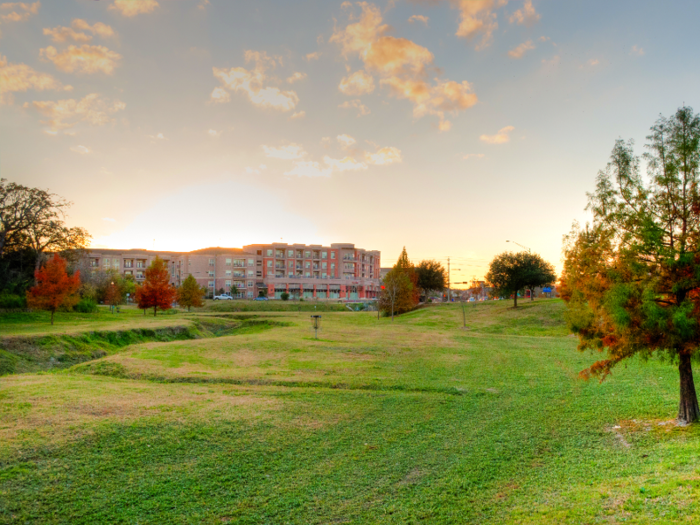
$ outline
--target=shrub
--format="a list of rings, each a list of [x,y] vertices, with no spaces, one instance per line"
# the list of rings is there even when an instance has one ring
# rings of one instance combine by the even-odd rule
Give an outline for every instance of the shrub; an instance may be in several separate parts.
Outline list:
[[[83,313],[96,313],[98,310],[97,304],[95,300],[90,298],[83,298],[76,304],[74,308],[76,312]]]
[[[9,294],[5,293],[0,295],[0,308],[5,309],[21,309],[26,308],[26,298],[22,296],[14,294]]]
[[[281,297],[281,300],[286,301],[288,301],[290,296],[290,294],[286,292],[283,292],[280,297]]]

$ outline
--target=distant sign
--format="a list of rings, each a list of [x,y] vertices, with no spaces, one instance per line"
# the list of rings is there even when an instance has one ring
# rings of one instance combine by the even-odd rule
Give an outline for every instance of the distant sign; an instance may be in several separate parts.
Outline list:
[[[551,293],[553,291],[551,287],[547,287],[543,288],[543,293]]]

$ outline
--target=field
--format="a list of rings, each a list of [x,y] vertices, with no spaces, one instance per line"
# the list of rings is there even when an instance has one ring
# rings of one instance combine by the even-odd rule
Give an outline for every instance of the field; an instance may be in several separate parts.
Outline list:
[[[1,356],[15,353],[18,365],[42,371],[0,377],[0,523],[165,523],[308,524],[517,523],[521,524],[640,523],[690,523],[700,520],[700,431],[697,426],[679,427],[674,422],[678,398],[678,372],[669,362],[632,360],[603,383],[578,379],[578,372],[592,363],[597,356],[579,353],[563,322],[563,304],[555,300],[540,300],[512,309],[507,301],[467,305],[465,330],[460,305],[439,305],[388,320],[372,312],[324,311],[319,339],[315,340],[307,311],[239,310],[232,305],[148,319],[137,313],[83,315],[61,314],[52,329],[43,314],[0,316]],[[100,347],[98,360],[78,351],[86,345]]]

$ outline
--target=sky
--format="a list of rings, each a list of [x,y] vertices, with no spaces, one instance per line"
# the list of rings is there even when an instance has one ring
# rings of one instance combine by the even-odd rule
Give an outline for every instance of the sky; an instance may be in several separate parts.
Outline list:
[[[580,2],[557,0],[379,0],[375,2],[337,2],[329,0],[58,0],[0,2],[0,178],[49,190],[73,202],[66,222],[89,229],[94,247],[188,251],[204,247],[276,242],[315,244],[346,242],[382,252],[383,266],[392,265],[405,245],[411,260],[451,260],[453,283],[483,277],[493,256],[525,245],[560,269],[562,240],[574,221],[586,222],[586,199],[617,138],[634,139],[640,154],[653,121],[685,104],[700,108],[700,34],[696,29],[700,3],[691,1],[625,0]]]

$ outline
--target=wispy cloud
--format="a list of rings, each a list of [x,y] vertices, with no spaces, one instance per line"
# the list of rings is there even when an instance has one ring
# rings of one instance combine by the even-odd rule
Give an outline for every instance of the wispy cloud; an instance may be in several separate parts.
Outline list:
[[[69,128],[83,122],[97,126],[105,125],[113,121],[112,114],[125,109],[126,104],[118,100],[110,101],[102,98],[97,94],[90,94],[80,100],[71,99],[55,101],[36,101],[24,104],[24,108],[32,108],[49,119],[44,122],[53,130]]]
[[[210,137],[215,138],[219,138],[223,132],[222,131],[218,131],[213,129],[209,129],[208,132],[207,132]]]
[[[353,99],[355,100],[345,101],[337,107],[345,109],[349,109],[353,108],[358,110],[357,117],[367,115],[371,113],[370,109],[362,103],[360,99]]]
[[[226,88],[232,91],[245,93],[254,105],[283,111],[292,111],[299,101],[297,94],[293,91],[283,91],[276,87],[266,85],[267,76],[266,71],[277,66],[279,59],[268,56],[265,52],[246,51],[245,56],[246,62],[255,62],[255,67],[249,70],[239,66],[228,70],[213,68],[213,75],[219,79]],[[230,98],[224,88],[215,88],[210,97],[211,102],[228,102]]]
[[[308,61],[312,61],[317,60],[320,58],[321,54],[320,52],[313,52],[305,55],[305,59]]]
[[[429,19],[427,16],[419,15],[412,15],[408,20],[409,23],[420,22],[424,23],[427,27]]]
[[[485,157],[485,155],[480,153],[478,154],[467,154],[462,157],[466,160],[474,158],[480,159]]]
[[[153,12],[159,5],[158,0],[114,0],[113,4],[109,6],[109,10],[114,10],[120,12],[123,16],[132,17],[141,14]]]
[[[342,79],[338,87],[341,92],[349,96],[359,96],[373,92],[375,88],[374,80],[373,77],[362,70],[360,70]]]
[[[90,153],[91,151],[90,149],[85,146],[81,145],[76,146],[72,147],[69,149],[74,152],[82,155],[86,155]]]
[[[70,85],[64,87],[62,83],[49,74],[38,72],[31,67],[25,64],[13,64],[8,62],[6,57],[0,55],[0,104],[7,104],[12,102],[11,94],[14,92],[25,92],[29,90],[41,91],[48,90],[64,90],[69,91],[73,89]]]
[[[60,26],[53,28],[45,28],[43,31],[44,35],[49,36],[55,43],[64,43],[70,41],[74,41],[79,43],[92,41],[93,35],[104,37],[114,37],[115,33],[111,26],[98,22],[92,25],[81,19],[74,19],[70,27]]]
[[[337,136],[336,139],[340,144],[343,148],[347,148],[355,144],[356,143],[356,139],[346,134],[342,134]]]
[[[25,2],[12,2],[0,4],[0,21],[7,22],[19,22],[24,21],[37,14],[41,5],[39,1],[31,3]]]
[[[298,144],[292,143],[291,144],[279,147],[276,147],[264,145],[262,147],[267,157],[285,160],[294,160],[303,158],[306,154],[306,152],[302,146]]]
[[[633,55],[638,56],[642,56],[646,53],[645,52],[643,48],[636,45],[633,45],[630,54]]]
[[[265,164],[261,164],[257,167],[246,167],[245,170],[247,174],[259,174],[266,169],[268,168]]]
[[[536,12],[532,4],[532,0],[525,0],[523,7],[513,13],[509,19],[510,23],[515,23],[530,26],[539,21],[542,16]]]
[[[535,49],[535,46],[531,40],[529,40],[519,45],[515,48],[509,51],[508,54],[511,58],[518,59],[522,58],[526,52],[530,50]]]
[[[292,119],[300,119],[305,117],[306,115],[305,111],[300,111],[292,114],[289,118]]]
[[[295,72],[285,80],[289,83],[293,83],[303,79],[307,77],[306,73],[299,72]]]
[[[40,56],[45,59],[53,62],[57,69],[69,73],[78,73],[91,74],[101,72],[111,76],[122,57],[119,53],[114,52],[103,46],[96,45],[96,46],[86,44],[79,47],[71,45],[66,49],[59,52],[55,47],[51,46],[40,50]]]
[[[498,131],[498,133],[494,135],[481,135],[480,140],[486,143],[491,144],[502,144],[506,143],[510,141],[510,134],[515,128],[512,126],[506,126]]]

